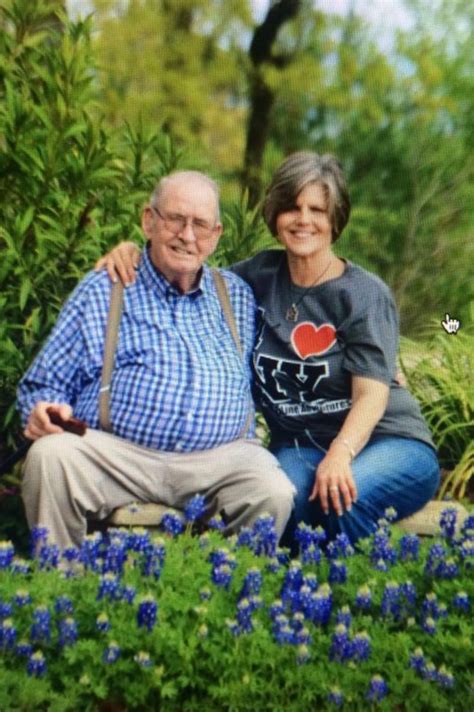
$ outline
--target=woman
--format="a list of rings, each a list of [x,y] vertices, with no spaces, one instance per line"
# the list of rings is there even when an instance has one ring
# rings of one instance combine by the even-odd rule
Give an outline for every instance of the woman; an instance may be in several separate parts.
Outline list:
[[[255,393],[257,404],[265,416],[271,432],[271,449],[297,489],[293,521],[323,526],[330,538],[343,531],[354,542],[371,534],[387,508],[392,506],[401,519],[420,509],[433,495],[439,483],[439,468],[430,433],[412,396],[395,379],[398,338],[398,320],[394,301],[387,286],[376,276],[333,253],[332,244],[339,238],[350,216],[350,200],[340,164],[333,156],[300,151],[289,156],[277,170],[266,194],[263,209],[265,221],[285,250],[267,250],[231,268],[252,286],[259,306],[260,325],[254,353]],[[132,261],[137,259],[137,249],[120,245],[97,265],[130,273]]]

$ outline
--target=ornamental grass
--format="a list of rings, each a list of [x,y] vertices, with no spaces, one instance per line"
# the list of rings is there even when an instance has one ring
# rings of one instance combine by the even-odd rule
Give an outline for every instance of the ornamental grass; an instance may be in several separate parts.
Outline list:
[[[301,524],[297,533],[299,556],[291,559],[287,550],[279,549],[271,517],[263,516],[237,536],[223,538],[219,516],[212,519],[206,532],[195,534],[196,523],[204,513],[204,499],[196,497],[186,507],[187,523],[171,512],[163,519],[163,532],[117,529],[88,535],[80,549],[59,550],[48,543],[46,530],[33,530],[31,560],[17,559],[12,542],[0,542],[0,707],[1,711],[111,711],[212,712],[335,710],[457,711],[474,708],[472,617],[474,550],[474,515],[456,530],[455,511],[448,506],[442,516],[440,537],[421,540],[389,524],[395,513],[389,511],[373,536],[354,549],[344,534],[328,544],[323,531]]]

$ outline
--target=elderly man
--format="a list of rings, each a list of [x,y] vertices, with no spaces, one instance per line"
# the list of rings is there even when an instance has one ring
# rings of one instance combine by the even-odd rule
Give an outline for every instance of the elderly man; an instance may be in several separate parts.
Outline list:
[[[227,271],[223,274],[245,357],[242,361],[223,313],[211,271],[203,263],[215,250],[222,231],[217,185],[202,173],[181,170],[161,180],[142,216],[142,227],[149,244],[141,256],[137,280],[125,292],[110,393],[111,434],[99,429],[99,397],[111,284],[106,272],[88,274],[68,300],[48,341],[19,384],[18,399],[27,437],[36,441],[30,449],[24,466],[23,495],[29,525],[47,527],[52,540],[62,548],[80,544],[86,530],[86,517],[104,518],[114,509],[134,501],[159,502],[180,508],[196,492],[205,495],[210,511],[221,513],[229,532],[250,524],[264,511],[274,516],[278,533],[282,533],[291,510],[294,490],[272,455],[255,440],[249,362],[255,336],[255,305],[252,291],[240,278]],[[73,415],[87,422],[88,429],[83,437],[67,432],[50,420],[51,412],[67,420]]]

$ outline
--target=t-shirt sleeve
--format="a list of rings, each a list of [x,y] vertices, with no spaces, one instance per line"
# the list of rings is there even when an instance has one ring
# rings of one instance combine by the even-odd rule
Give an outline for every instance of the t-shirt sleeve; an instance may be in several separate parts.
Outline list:
[[[389,384],[395,376],[399,334],[399,326],[397,310],[393,297],[388,289],[374,284],[375,293],[366,295],[366,305],[354,313],[344,326],[342,330],[345,344],[342,368],[352,374],[374,379]]]

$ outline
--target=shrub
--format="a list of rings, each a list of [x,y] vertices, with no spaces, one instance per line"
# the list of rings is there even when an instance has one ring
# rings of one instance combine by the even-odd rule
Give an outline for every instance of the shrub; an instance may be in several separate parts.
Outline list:
[[[441,538],[420,543],[417,537],[390,531],[387,521],[356,553],[342,534],[322,551],[324,533],[299,525],[300,559],[290,561],[286,552],[278,549],[270,518],[261,516],[252,529],[226,540],[215,530],[191,537],[189,524],[184,534],[172,534],[179,529],[169,514],[162,538],[143,531],[109,530],[106,539],[100,534],[88,536],[80,550],[66,549],[60,559],[56,548],[47,544],[41,531],[34,531],[38,555],[34,563],[15,559],[12,544],[0,542],[0,708],[4,710],[133,710],[242,712],[247,709],[293,712],[310,709],[331,710],[341,705],[353,711],[369,709],[369,700],[386,710],[406,711],[465,709],[472,694],[472,624],[474,517],[470,517],[456,535],[451,511],[443,513]]]
[[[2,215],[0,230],[0,311],[0,442],[12,444],[18,428],[14,402],[17,382],[39,348],[54,322],[61,305],[78,280],[110,245],[127,236],[138,236],[141,207],[157,178],[179,165],[183,156],[163,133],[151,134],[126,126],[115,134],[102,128],[94,93],[95,66],[90,49],[90,21],[71,23],[56,13],[61,22],[51,24],[52,4],[39,0],[13,0],[0,6],[0,203]]]
[[[402,343],[402,361],[410,389],[421,404],[422,411],[432,432],[442,467],[450,471],[440,491],[440,498],[447,493],[460,497],[465,496],[469,484],[474,474],[474,334],[460,330],[456,335],[439,334],[431,337],[425,344],[416,345],[406,339]]]

